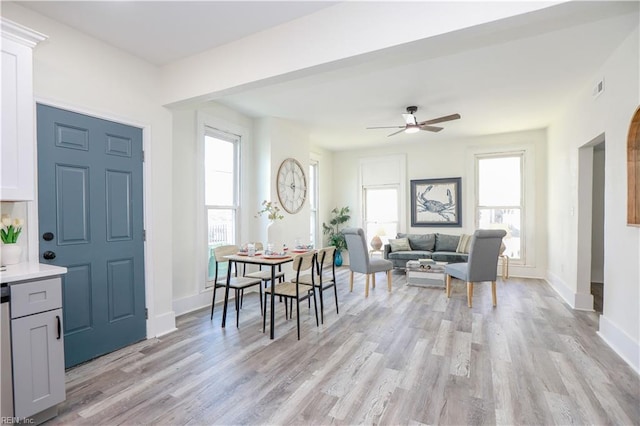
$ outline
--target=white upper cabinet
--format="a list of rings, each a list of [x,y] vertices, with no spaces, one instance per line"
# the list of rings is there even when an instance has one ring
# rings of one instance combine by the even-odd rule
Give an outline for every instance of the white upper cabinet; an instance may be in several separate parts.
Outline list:
[[[1,80],[1,121],[0,160],[0,201],[18,201],[33,200],[35,196],[35,142],[32,50],[38,42],[45,40],[46,36],[3,18],[1,22],[2,33]]]

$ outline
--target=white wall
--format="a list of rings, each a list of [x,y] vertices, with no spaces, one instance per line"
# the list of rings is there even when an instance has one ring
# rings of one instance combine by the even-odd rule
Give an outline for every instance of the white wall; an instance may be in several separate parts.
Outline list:
[[[168,205],[173,211],[173,228],[180,231],[180,238],[175,238],[172,249],[173,253],[173,260],[172,281],[174,302],[173,309],[179,314],[179,308],[175,304],[175,300],[198,294],[205,284],[197,274],[196,263],[197,257],[204,254],[198,252],[199,243],[196,239],[197,231],[197,221],[193,219],[197,216],[197,196],[199,188],[196,184],[199,173],[197,165],[198,161],[197,131],[196,127],[197,119],[197,112],[193,109],[173,111],[173,122],[172,127],[174,144],[172,149],[173,165],[173,180],[172,185],[174,190],[172,202]]]
[[[333,162],[335,153],[320,147],[312,145],[310,148],[310,155],[314,160],[318,162],[318,185],[320,189],[318,196],[318,239],[323,247],[327,245],[327,236],[323,234],[322,224],[327,223],[331,220],[331,216],[330,212],[334,207],[338,207],[334,200],[333,182],[334,172]]]
[[[60,107],[144,128],[144,140],[146,151],[145,176],[145,226],[147,230],[146,258],[147,302],[150,318],[146,335],[153,336],[173,330],[175,323],[171,305],[172,297],[172,271],[171,250],[166,248],[172,246],[172,211],[166,206],[172,200],[171,127],[171,117],[167,110],[161,106],[158,98],[159,88],[159,69],[110,46],[13,3],[2,2],[2,13],[5,17],[49,36],[48,40],[38,45],[34,51],[34,93],[36,100]]]
[[[475,170],[474,159],[476,154],[500,152],[525,151],[526,188],[525,193],[528,208],[525,225],[527,232],[526,263],[518,265],[514,261],[510,268],[510,273],[515,276],[544,278],[546,269],[546,179],[546,134],[544,130],[532,131],[486,136],[453,141],[434,141],[424,134],[417,143],[402,143],[402,135],[398,135],[399,141],[382,148],[346,151],[334,155],[334,201],[338,206],[349,205],[353,210],[351,225],[361,226],[361,213],[357,202],[360,198],[360,190],[358,184],[358,166],[360,159],[397,154],[405,154],[407,158],[406,173],[406,180],[433,178],[462,177],[463,208],[461,228],[436,228],[410,227],[410,207],[407,205],[405,221],[407,228],[400,231],[423,233],[439,232],[452,234],[473,233],[475,226]],[[405,196],[408,204],[410,187],[407,181]]]
[[[579,305],[580,299],[576,271],[578,247],[577,214],[580,204],[577,194],[579,147],[604,133],[606,146],[605,173],[605,195],[604,280],[606,284],[604,292],[604,312],[600,319],[600,334],[612,347],[636,369],[640,371],[640,276],[637,264],[640,257],[640,229],[626,226],[627,189],[626,184],[626,146],[627,134],[631,118],[639,103],[639,35],[637,27],[603,65],[599,72],[593,76],[593,84],[601,78],[605,79],[605,91],[595,100],[591,97],[592,87],[585,87],[569,104],[565,114],[557,119],[549,128],[548,153],[549,182],[548,189],[549,241],[549,265],[548,278],[553,287],[573,306]]]

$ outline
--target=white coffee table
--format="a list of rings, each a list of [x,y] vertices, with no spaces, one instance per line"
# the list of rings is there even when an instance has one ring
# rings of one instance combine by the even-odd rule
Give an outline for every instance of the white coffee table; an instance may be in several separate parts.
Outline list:
[[[406,264],[406,269],[407,285],[426,287],[435,287],[445,289],[444,272],[444,266],[448,263],[444,262],[437,262],[431,265],[421,266],[419,261],[408,261]]]

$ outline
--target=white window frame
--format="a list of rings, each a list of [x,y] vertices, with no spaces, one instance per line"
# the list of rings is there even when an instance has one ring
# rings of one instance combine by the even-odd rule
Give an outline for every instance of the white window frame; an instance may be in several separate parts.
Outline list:
[[[214,281],[209,279],[208,272],[209,255],[208,238],[208,212],[212,210],[231,210],[234,223],[234,230],[233,241],[229,241],[230,245],[236,243],[239,238],[240,208],[239,204],[240,196],[239,192],[240,184],[240,156],[241,136],[231,133],[209,126],[205,126],[203,140],[203,153],[205,148],[205,142],[207,136],[233,144],[233,160],[234,164],[233,189],[233,204],[229,205],[207,205],[204,191],[206,182],[203,185],[203,196],[205,200],[204,207],[205,228],[207,232],[205,232],[207,248],[205,252],[207,256],[205,279],[205,288],[213,287]],[[206,167],[204,163],[204,156],[203,154],[202,169],[204,182],[204,174]]]
[[[323,245],[320,231],[319,220],[319,175],[320,177],[319,168],[319,161],[312,158],[311,157],[309,165],[309,180],[313,180],[314,184],[313,193],[314,199],[309,198],[310,214],[310,219],[315,218],[313,230],[314,238],[311,242],[316,248],[320,248]]]
[[[358,222],[356,226],[364,227],[364,187],[391,185],[398,185],[398,232],[407,232],[407,184],[407,158],[406,154],[391,154],[389,155],[362,158],[359,162],[358,181],[359,194],[358,195],[358,204],[356,210],[352,210],[352,219],[358,218]],[[394,171],[391,175],[387,173],[390,169]],[[389,238],[395,238],[395,236],[386,236]],[[386,173],[379,173],[382,169]]]
[[[194,265],[195,273],[201,293],[211,291],[211,287],[208,281],[208,266],[209,260],[207,226],[208,219],[206,215],[207,210],[205,204],[205,169],[204,161],[205,135],[208,128],[216,130],[233,136],[238,139],[236,155],[236,175],[234,192],[236,199],[235,203],[236,207],[235,216],[236,225],[234,239],[239,242],[241,233],[240,222],[242,215],[242,207],[243,193],[242,189],[243,163],[243,154],[242,147],[246,139],[251,137],[249,129],[243,126],[203,112],[198,110],[197,115],[197,162],[198,168],[197,191],[196,222],[197,236],[195,240],[197,244],[194,248],[195,253],[198,253],[197,260]]]
[[[520,203],[518,208],[520,209],[520,259],[514,259],[514,264],[526,264],[527,230],[527,206],[525,192],[527,178],[528,174],[526,168],[526,151],[521,150],[511,151],[489,153],[479,153],[474,155],[475,183],[475,195],[474,203],[475,207],[474,216],[474,221],[475,229],[479,229],[479,213],[480,209],[513,209],[515,206],[484,205],[480,205],[479,194],[480,189],[479,166],[480,161],[485,159],[508,158],[519,157],[520,161]]]
[[[395,189],[397,194],[397,199],[400,200],[401,196],[401,189],[399,184],[389,184],[387,185],[367,185],[363,186],[361,195],[362,197],[362,226],[365,232],[367,241],[371,241],[375,234],[371,235],[367,235],[368,225],[368,218],[366,198],[367,191],[372,190],[384,190]],[[396,233],[402,232],[401,225],[400,204],[399,202],[396,211]],[[383,242],[388,239],[392,239],[396,237],[395,233],[394,235],[387,235],[383,236]]]

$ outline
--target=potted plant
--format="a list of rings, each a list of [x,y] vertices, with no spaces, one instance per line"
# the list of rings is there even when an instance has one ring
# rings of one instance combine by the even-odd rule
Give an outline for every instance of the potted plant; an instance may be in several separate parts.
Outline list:
[[[337,267],[342,265],[342,258],[341,251],[347,248],[345,238],[340,229],[340,227],[350,220],[350,210],[348,206],[339,209],[336,207],[331,212],[333,218],[329,221],[329,225],[323,222],[323,234],[328,235],[329,245],[334,246],[336,249],[335,263]]]
[[[0,238],[2,242],[2,245],[0,249],[0,256],[4,265],[10,265],[19,263],[22,251],[22,248],[17,243],[18,237],[20,236],[24,222],[22,219],[13,219],[7,214],[3,214],[1,218],[0,227]]]

